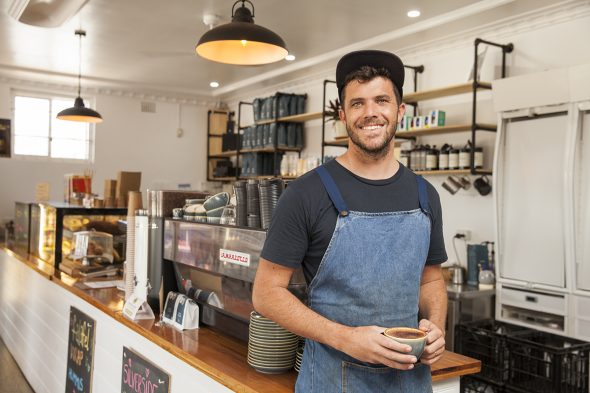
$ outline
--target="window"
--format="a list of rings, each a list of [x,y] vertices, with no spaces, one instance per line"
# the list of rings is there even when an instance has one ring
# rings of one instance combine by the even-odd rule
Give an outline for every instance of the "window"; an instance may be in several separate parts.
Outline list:
[[[73,122],[55,119],[58,112],[72,106],[75,99],[64,97],[14,95],[14,155],[48,157],[54,159],[91,160],[93,143],[92,139],[93,131],[88,123]]]

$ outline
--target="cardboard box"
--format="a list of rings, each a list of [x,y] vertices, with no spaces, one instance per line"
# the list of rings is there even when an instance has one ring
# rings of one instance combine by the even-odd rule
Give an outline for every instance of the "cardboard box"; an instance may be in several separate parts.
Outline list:
[[[445,112],[440,110],[432,110],[430,113],[430,127],[435,127],[444,126],[445,124]]]
[[[139,191],[141,183],[141,172],[131,172],[119,171],[117,177],[116,193],[117,205],[119,207],[126,207],[127,203],[127,195],[129,191]]]
[[[116,197],[117,187],[117,180],[113,179],[108,179],[104,181],[104,195],[103,195],[105,199],[109,197],[115,198]]]

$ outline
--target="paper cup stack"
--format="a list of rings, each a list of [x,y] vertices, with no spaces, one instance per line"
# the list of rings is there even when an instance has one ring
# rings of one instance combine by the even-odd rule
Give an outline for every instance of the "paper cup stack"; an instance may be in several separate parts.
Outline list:
[[[296,353],[299,343],[299,337],[281,327],[274,322],[253,311],[250,315],[248,351],[248,363],[259,372],[269,374],[277,374],[285,372],[291,369],[295,364]]]
[[[124,272],[125,274],[125,301],[133,294],[135,285],[135,220],[136,210],[142,208],[142,197],[140,192],[136,191],[130,191],[128,194],[129,205],[128,203],[127,223],[126,246],[126,260]]]
[[[135,271],[135,216],[128,215],[127,218],[126,250],[125,275],[125,301],[132,295],[134,291]]]

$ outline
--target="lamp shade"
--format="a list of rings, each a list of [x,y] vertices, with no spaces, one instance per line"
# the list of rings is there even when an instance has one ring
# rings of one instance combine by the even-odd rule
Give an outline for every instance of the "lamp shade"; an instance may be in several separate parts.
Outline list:
[[[96,123],[101,123],[103,120],[101,115],[97,112],[89,108],[85,107],[82,99],[79,95],[75,100],[74,107],[68,108],[61,111],[56,115],[57,119],[64,120],[81,122]]]
[[[232,22],[214,28],[205,33],[200,39],[196,47],[196,53],[204,58],[221,63],[240,65],[255,65],[266,64],[282,60],[288,53],[285,43],[281,37],[267,28],[254,24],[253,17],[249,9],[242,5],[232,16]]]

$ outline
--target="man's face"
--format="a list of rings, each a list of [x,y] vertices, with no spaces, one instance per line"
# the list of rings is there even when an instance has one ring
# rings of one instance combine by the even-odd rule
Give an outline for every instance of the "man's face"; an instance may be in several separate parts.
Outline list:
[[[345,122],[350,139],[356,146],[369,155],[376,156],[383,154],[389,150],[390,143],[395,135],[398,117],[403,115],[405,108],[404,104],[398,105],[395,96],[393,84],[388,78],[377,77],[369,81],[361,83],[356,80],[352,81],[345,86],[343,108],[340,112],[340,119]]]

